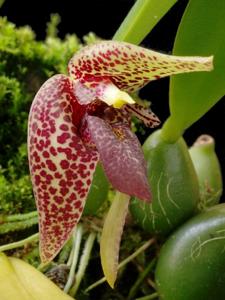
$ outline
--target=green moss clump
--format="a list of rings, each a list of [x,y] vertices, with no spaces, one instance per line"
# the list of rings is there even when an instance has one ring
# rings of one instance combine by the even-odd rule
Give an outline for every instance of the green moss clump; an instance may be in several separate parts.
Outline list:
[[[35,204],[33,199],[32,188],[29,176],[26,175],[15,181],[11,182],[6,179],[4,175],[0,175],[0,214],[16,214],[22,212],[26,213],[30,211],[35,210]]]

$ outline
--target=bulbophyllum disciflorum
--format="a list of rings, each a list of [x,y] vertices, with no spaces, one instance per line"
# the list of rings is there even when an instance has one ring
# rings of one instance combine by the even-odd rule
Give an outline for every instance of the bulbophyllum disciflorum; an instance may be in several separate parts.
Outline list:
[[[197,71],[206,71],[212,69],[212,59],[196,57],[176,57],[158,53],[144,48],[121,42],[109,41],[103,41],[82,49],[72,57],[69,63],[69,76],[60,74],[54,76],[45,82],[35,97],[30,112],[28,138],[29,163],[34,192],[39,215],[40,239],[40,250],[42,262],[46,263],[54,258],[71,235],[72,230],[79,220],[88,194],[96,164],[100,160],[109,179],[114,188],[129,195],[136,196],[145,201],[149,201],[151,197],[146,172],[146,167],[141,147],[136,137],[130,129],[130,117],[133,115],[142,120],[146,126],[154,127],[159,124],[159,120],[151,111],[135,103],[128,93],[135,92],[152,80],[178,73]]]

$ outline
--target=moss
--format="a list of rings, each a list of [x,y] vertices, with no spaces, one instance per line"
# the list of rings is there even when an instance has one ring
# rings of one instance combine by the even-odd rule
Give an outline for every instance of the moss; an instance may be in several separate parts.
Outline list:
[[[3,74],[0,78],[0,117],[1,121],[0,134],[1,147],[0,158],[0,164],[5,168],[9,159],[13,156],[20,144],[26,140],[26,131],[27,117],[28,115],[26,110],[27,106],[26,104],[27,100],[27,97],[22,90],[21,83],[15,78],[10,78]]]
[[[26,175],[15,181],[11,182],[6,179],[4,175],[0,175],[0,214],[8,214],[25,213],[30,211],[35,210],[35,204],[33,198],[32,188],[29,176]]]

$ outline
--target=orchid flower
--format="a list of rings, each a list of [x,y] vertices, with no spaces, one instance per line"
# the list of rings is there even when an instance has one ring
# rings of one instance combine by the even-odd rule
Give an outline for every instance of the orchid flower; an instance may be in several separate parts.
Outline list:
[[[43,264],[52,260],[57,254],[71,235],[71,231],[80,219],[92,180],[96,165],[100,159],[107,176],[114,188],[123,193],[140,198],[145,201],[149,201],[151,197],[146,171],[146,167],[140,143],[130,128],[130,117],[133,115],[142,120],[146,126],[154,127],[159,124],[159,120],[151,111],[135,103],[129,94],[138,90],[144,86],[150,81],[174,74],[196,71],[206,71],[212,69],[212,58],[188,57],[177,57],[159,53],[123,42],[105,41],[85,47],[73,56],[69,63],[69,76],[60,74],[52,77],[43,84],[34,99],[30,112],[28,137],[29,163],[34,192],[39,215],[40,239],[40,253]]]

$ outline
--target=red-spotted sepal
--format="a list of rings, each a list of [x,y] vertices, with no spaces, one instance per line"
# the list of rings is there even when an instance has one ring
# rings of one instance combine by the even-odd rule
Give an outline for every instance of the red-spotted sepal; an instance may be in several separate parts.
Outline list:
[[[29,116],[28,147],[29,151],[29,162],[31,175],[35,197],[39,215],[40,241],[41,258],[43,263],[50,261],[54,258],[70,236],[72,230],[80,218],[91,183],[94,171],[99,157],[96,151],[84,145],[78,134],[78,128],[85,112],[85,107],[79,104],[74,95],[74,84],[69,78],[63,75],[56,75],[47,81],[41,88],[34,99]]]
[[[163,54],[124,42],[112,41],[103,41],[84,48],[73,56],[69,64],[69,72],[72,77],[89,87],[103,80],[111,80],[120,90],[128,92],[134,92],[138,90],[149,82],[163,77],[181,73],[199,71],[208,71],[212,70],[212,61],[213,57],[187,57],[175,56]]]
[[[151,197],[147,176],[146,165],[140,143],[134,133],[132,133],[128,125],[124,122],[111,123],[111,124],[100,118],[95,116],[88,116],[87,121],[91,136],[97,148],[106,174],[115,189],[123,193],[134,196],[146,201],[150,201]]]

